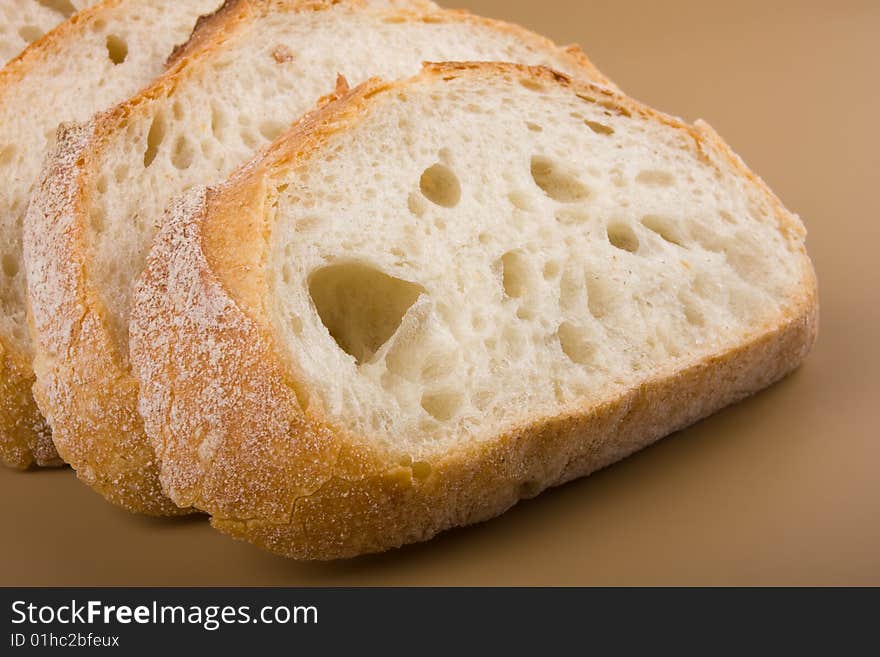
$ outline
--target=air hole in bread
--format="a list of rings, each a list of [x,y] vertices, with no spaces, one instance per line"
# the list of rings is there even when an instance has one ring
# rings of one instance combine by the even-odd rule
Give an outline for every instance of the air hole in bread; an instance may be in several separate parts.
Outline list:
[[[641,170],[636,177],[636,181],[647,186],[666,187],[674,185],[675,181],[674,176],[668,172],[660,170]]]
[[[724,221],[729,224],[735,224],[736,220],[731,213],[730,213],[722,209],[719,213],[720,218]]]
[[[100,234],[104,231],[105,223],[105,216],[103,211],[99,208],[93,208],[90,214],[90,224],[92,231],[96,234]]]
[[[719,234],[717,230],[703,225],[703,222],[696,220],[688,221],[687,229],[690,237],[700,245],[704,249],[708,251],[719,252],[723,250],[724,246],[724,241],[723,236]]]
[[[564,208],[559,210],[555,213],[555,217],[558,222],[564,225],[573,225],[586,223],[589,219],[589,215],[584,210],[577,208]]]
[[[616,298],[614,291],[611,284],[605,281],[598,274],[588,274],[585,277],[588,307],[589,313],[598,319],[605,317],[610,311]]]
[[[607,226],[607,234],[609,242],[616,248],[635,254],[639,247],[639,240],[632,228],[628,224],[621,222],[613,222]]]
[[[678,246],[682,246],[682,240],[674,223],[668,218],[656,215],[646,215],[641,219],[641,223],[647,228],[658,235],[667,242]]]
[[[211,129],[212,133],[217,139],[222,140],[227,123],[226,115],[220,107],[213,103],[211,104]]]
[[[37,0],[40,5],[57,13],[62,15],[66,19],[71,17],[76,11],[75,6],[68,0]]]
[[[19,271],[19,263],[17,258],[11,254],[4,254],[0,260],[0,266],[4,275],[10,278],[15,277]]]
[[[414,192],[409,195],[407,201],[407,207],[412,214],[417,217],[422,217],[426,210],[426,207],[424,201],[424,197]]]
[[[690,324],[696,326],[703,326],[705,323],[705,319],[702,312],[694,299],[688,294],[682,293],[679,297],[681,302],[686,321]]]
[[[291,328],[295,334],[299,336],[302,335],[303,329],[303,323],[301,319],[297,316],[294,315],[289,317],[289,321]]]
[[[147,142],[144,157],[144,164],[145,168],[150,166],[155,159],[159,149],[165,137],[166,129],[164,114],[158,111],[151,124],[147,137]]]
[[[253,131],[249,128],[245,128],[240,133],[242,141],[247,148],[252,150],[256,150],[259,145],[259,139]]]
[[[513,191],[508,194],[508,199],[510,202],[517,210],[528,211],[532,210],[532,205],[530,197],[527,192],[516,190],[518,191]]]
[[[6,165],[10,163],[14,158],[16,154],[16,149],[15,145],[8,145],[0,149],[0,165]]]
[[[614,134],[614,130],[611,126],[598,122],[587,119],[583,122],[594,132],[601,135],[608,136]]]
[[[589,196],[589,189],[577,179],[576,175],[563,164],[544,156],[533,156],[531,160],[530,171],[535,182],[544,192],[547,196],[559,202],[568,203],[580,201]]]
[[[426,354],[419,375],[421,381],[426,382],[433,382],[450,375],[455,365],[455,361],[447,352],[441,351]]]
[[[129,168],[124,162],[115,167],[114,172],[114,178],[117,183],[121,184],[125,181],[129,174]]]
[[[588,339],[583,328],[569,322],[563,322],[558,329],[557,334],[562,350],[571,361],[583,365],[591,364],[596,352],[596,345]]]
[[[552,260],[545,263],[542,272],[543,277],[547,280],[551,280],[556,278],[560,272],[560,266],[558,262]]]
[[[522,253],[518,251],[511,251],[504,254],[500,260],[502,279],[502,284],[505,294],[511,298],[518,298],[523,296],[527,291],[531,283],[532,274],[530,265],[528,261]]]
[[[541,92],[545,91],[545,87],[539,82],[530,78],[520,78],[520,84],[525,88],[531,91]]]
[[[114,65],[118,65],[122,63],[126,60],[128,53],[128,45],[125,39],[119,35],[109,34],[106,38],[106,45],[108,56],[111,61]]]
[[[759,274],[761,266],[761,258],[757,249],[753,249],[751,245],[745,242],[730,240],[723,248],[724,256],[732,268],[738,273],[746,278],[751,278]]]
[[[30,25],[24,25],[19,28],[18,31],[19,36],[27,43],[31,43],[37,40],[43,35],[43,31],[38,26]]]
[[[461,187],[457,176],[446,164],[436,163],[424,171],[420,178],[420,190],[427,199],[440,206],[449,208],[454,207],[459,203],[461,195]]]
[[[531,131],[536,132],[542,132],[543,130],[542,126],[539,125],[533,122],[531,122],[527,121],[526,124],[527,128]]]
[[[454,391],[442,391],[422,394],[421,406],[427,413],[439,421],[444,422],[449,420],[455,416],[462,403],[462,397],[461,393]]]
[[[421,286],[389,275],[368,265],[357,263],[347,263],[327,266],[317,270],[309,278],[309,292],[320,320],[341,349],[354,358],[358,364],[368,361],[395,333],[407,311],[424,291]]]
[[[516,312],[516,317],[521,320],[526,321],[531,321],[535,319],[536,315],[535,311],[524,306],[520,306]]]
[[[282,123],[276,121],[268,120],[261,123],[259,127],[259,130],[262,136],[268,141],[273,141],[282,134],[286,126]]]
[[[174,167],[180,170],[185,170],[191,166],[195,157],[195,152],[188,139],[184,135],[180,135],[175,142],[171,157],[171,161]]]

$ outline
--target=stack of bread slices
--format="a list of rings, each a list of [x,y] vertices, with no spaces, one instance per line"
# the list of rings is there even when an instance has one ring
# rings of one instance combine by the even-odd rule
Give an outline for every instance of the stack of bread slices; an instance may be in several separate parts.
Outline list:
[[[9,33],[32,43],[0,72],[0,456],[13,468],[68,463],[88,486],[122,508],[155,516],[207,512],[215,528],[285,556],[328,560],[388,549],[497,515],[527,496],[594,471],[779,379],[800,364],[817,335],[817,291],[802,224],[704,122],[689,125],[628,98],[575,47],[561,47],[520,27],[415,0],[111,0],[90,2],[18,1],[21,20],[4,18],[2,57],[14,57]]]

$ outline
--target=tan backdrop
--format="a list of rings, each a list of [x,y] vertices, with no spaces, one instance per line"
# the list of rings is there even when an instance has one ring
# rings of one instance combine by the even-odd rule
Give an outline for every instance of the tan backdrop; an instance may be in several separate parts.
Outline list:
[[[880,264],[880,139],[875,122],[880,110],[876,44],[880,29],[880,2],[651,1],[477,0],[463,3],[474,11],[521,23],[561,42],[579,41],[597,65],[633,96],[686,119],[706,118],[805,222],[820,281],[822,317],[820,341],[803,368],[784,382],[604,472],[545,494],[490,523],[448,533],[435,541],[382,555],[334,564],[303,564],[282,560],[214,533],[202,518],[163,522],[131,516],[112,508],[78,482],[70,471],[19,473],[0,471],[0,585],[209,585],[510,584],[537,585],[662,584],[880,584],[880,333]]]

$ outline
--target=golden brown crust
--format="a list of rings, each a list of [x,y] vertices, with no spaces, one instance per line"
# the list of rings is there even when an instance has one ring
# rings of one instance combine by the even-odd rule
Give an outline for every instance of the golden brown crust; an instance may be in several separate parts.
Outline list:
[[[137,411],[137,387],[126,354],[122,353],[101,297],[90,283],[86,241],[89,178],[110,134],[137,113],[146,113],[194,70],[202,54],[222,48],[224,41],[261,13],[276,10],[320,10],[339,2],[283,0],[232,0],[199,24],[190,43],[173,55],[170,69],[142,92],[101,115],[87,125],[68,128],[61,137],[30,213],[26,240],[29,245],[29,292],[32,308],[29,319],[35,339],[37,379],[35,393],[40,409],[51,417],[59,454],[76,469],[79,477],[111,501],[129,510],[155,515],[181,513],[162,493],[152,452]],[[511,25],[473,16],[463,12],[429,11],[429,4],[416,0],[388,15],[404,20],[468,22],[503,31],[512,31],[538,48],[558,50],[550,41]],[[573,69],[606,82],[583,57],[571,55]],[[367,4],[354,0],[351,5]]]
[[[7,466],[22,469],[35,465],[43,467],[55,467],[65,465],[55,450],[49,427],[39,410],[32,394],[34,375],[30,364],[31,356],[9,342],[4,336],[0,335],[0,460]],[[107,0],[76,14],[32,43],[0,69],[0,94],[8,93],[37,66],[56,56],[64,43],[90,28],[95,16],[119,4],[120,0]]]
[[[25,469],[33,465],[44,467],[56,467],[64,464],[58,455],[52,442],[51,432],[38,408],[31,392],[34,380],[34,375],[29,361],[10,347],[4,346],[4,341],[0,337],[0,460],[9,467]]]
[[[76,221],[78,209],[82,206],[85,181],[75,174],[79,167],[87,166],[88,146],[95,123],[83,125],[65,125],[59,130],[58,144],[34,196],[25,235],[29,273],[29,319],[35,343],[34,369],[39,382],[34,388],[35,397],[54,428],[53,439],[61,457],[76,468],[78,476],[116,505],[149,514],[162,515],[185,513],[160,493],[153,453],[143,442],[141,418],[134,411],[137,395],[136,383],[118,374],[122,368],[109,337],[108,323],[102,306],[87,285],[82,264],[83,226]],[[42,280],[42,285],[30,285],[30,281]]]
[[[803,278],[800,293],[778,318],[735,347],[646,381],[622,395],[551,418],[543,418],[481,444],[472,444],[418,463],[377,447],[329,422],[308,398],[308,391],[283,359],[268,317],[263,264],[272,219],[270,211],[284,171],[306,159],[331,135],[360,121],[373,97],[412,81],[389,83],[373,80],[339,97],[298,124],[257,159],[216,189],[194,191],[169,211],[139,286],[132,322],[132,358],[141,380],[141,409],[162,466],[162,480],[172,498],[209,512],[217,529],[286,556],[305,559],[330,559],[377,551],[428,538],[445,529],[487,519],[546,488],[595,471],[783,377],[801,362],[816,338],[818,315],[817,288],[812,266],[801,243]],[[463,75],[531,77],[534,82],[566,86],[587,102],[597,102],[621,114],[636,114],[681,130],[711,162],[725,157],[734,170],[770,194],[715,135],[659,113],[601,87],[581,84],[548,69],[502,64],[431,64],[416,79],[450,80]],[[783,229],[800,224],[780,204],[775,206]]]
[[[204,48],[210,47],[224,39],[230,27],[240,23],[245,20],[252,8],[252,0],[226,0],[215,12],[199,17],[188,40],[174,48],[167,61],[167,67],[170,69],[186,58],[194,56]]]

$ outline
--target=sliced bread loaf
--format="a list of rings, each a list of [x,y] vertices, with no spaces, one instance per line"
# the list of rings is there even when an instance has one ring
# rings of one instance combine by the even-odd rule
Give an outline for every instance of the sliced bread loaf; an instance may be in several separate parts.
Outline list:
[[[109,0],[72,16],[0,70],[0,245],[0,460],[11,466],[26,467],[34,462],[44,465],[59,463],[48,429],[32,398],[32,350],[25,318],[25,272],[22,263],[22,222],[44,158],[51,149],[60,121],[85,121],[98,111],[133,94],[161,72],[174,46],[188,37],[198,16],[216,7],[219,0],[195,0],[182,3],[170,3],[159,0]],[[32,3],[68,9],[76,5],[65,2]]]
[[[15,57],[29,44],[39,39],[60,23],[68,19],[77,11],[96,3],[98,0],[3,0],[0,4],[0,66]]]
[[[137,387],[129,367],[128,322],[132,284],[142,269],[148,249],[169,200],[195,184],[218,181],[284,130],[321,95],[331,91],[338,74],[359,82],[376,73],[391,78],[414,74],[423,60],[505,60],[546,64],[580,77],[604,80],[577,49],[563,49],[520,28],[458,12],[435,10],[422,2],[282,2],[263,0],[232,0],[211,18],[201,22],[190,43],[176,53],[175,66],[142,93],[86,124],[69,127],[62,136],[28,218],[27,265],[33,334],[36,339],[36,395],[42,410],[52,419],[55,445],[81,478],[112,501],[130,510],[163,513],[168,501],[162,496],[152,453],[137,413]]]
[[[141,382],[141,410],[156,450],[166,491],[176,502],[208,511],[216,528],[283,555],[313,559],[344,557],[427,539],[443,529],[487,519],[546,488],[595,471],[777,380],[802,362],[817,331],[817,288],[802,225],[704,122],[691,127],[601,87],[578,83],[547,69],[495,64],[437,64],[407,82],[369,82],[307,118],[222,186],[193,190],[169,211],[135,296],[131,328],[133,361]]]

